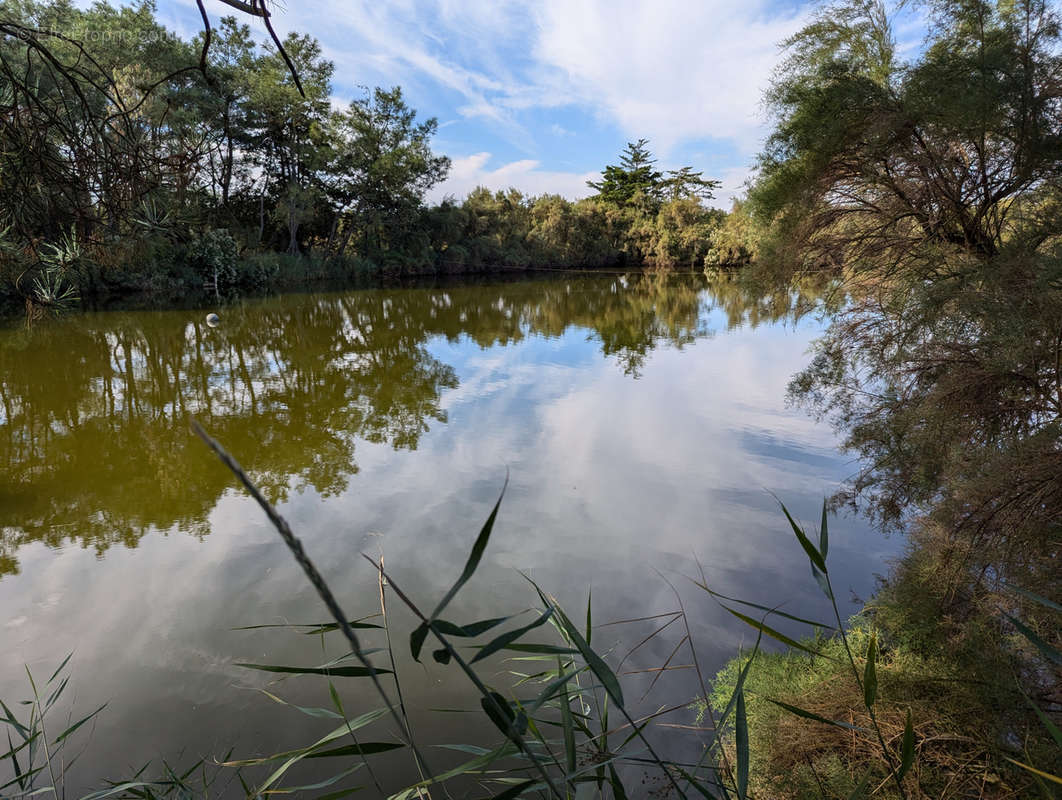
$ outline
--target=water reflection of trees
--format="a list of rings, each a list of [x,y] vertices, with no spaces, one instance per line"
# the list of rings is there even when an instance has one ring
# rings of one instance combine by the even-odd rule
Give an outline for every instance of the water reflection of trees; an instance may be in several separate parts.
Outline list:
[[[825,273],[802,275],[787,286],[772,283],[761,286],[755,285],[742,275],[722,275],[714,277],[710,284],[708,295],[713,308],[721,310],[726,316],[728,329],[745,326],[754,328],[761,324],[770,324],[795,321],[806,315],[817,312],[833,312],[847,300],[843,288],[835,278]]]
[[[662,342],[679,347],[704,335],[702,279],[644,275],[424,289],[383,290],[287,297],[249,303],[226,310],[221,328],[207,328],[198,313],[174,311],[89,314],[55,324],[0,333],[0,509],[0,574],[17,570],[17,548],[35,540],[54,546],[73,541],[101,552],[116,541],[133,547],[149,528],[207,534],[208,516],[231,479],[188,431],[187,416],[194,415],[239,456],[272,500],[283,500],[292,489],[311,488],[325,495],[341,492],[357,469],[355,446],[358,439],[413,450],[432,423],[447,422],[440,401],[443,390],[458,386],[454,368],[430,354],[426,344],[437,335],[453,341],[465,337],[484,347],[514,343],[530,335],[559,335],[574,325],[587,330],[628,374],[637,375],[647,355]]]
[[[101,552],[116,541],[133,547],[149,528],[207,535],[209,514],[231,478],[187,431],[187,416],[192,413],[235,452],[273,501],[283,501],[292,489],[311,488],[325,496],[343,491],[357,468],[354,445],[360,440],[413,450],[432,423],[447,422],[440,400],[444,390],[458,386],[454,369],[428,352],[430,338],[468,339],[483,347],[512,344],[532,335],[559,336],[572,327],[584,329],[627,374],[637,377],[648,355],[662,343],[679,348],[707,334],[705,309],[722,308],[731,326],[785,319],[814,304],[822,288],[798,287],[793,292],[759,296],[735,281],[714,281],[708,294],[702,277],[646,274],[426,289],[381,290],[276,298],[227,309],[222,328],[207,328],[198,313],[176,311],[91,314],[57,324],[0,333],[0,509],[0,574],[16,570],[16,549],[33,540],[56,546],[71,540]]]

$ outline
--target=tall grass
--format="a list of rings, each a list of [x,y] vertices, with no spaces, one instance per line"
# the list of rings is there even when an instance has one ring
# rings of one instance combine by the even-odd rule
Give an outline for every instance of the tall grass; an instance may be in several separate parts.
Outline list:
[[[106,703],[86,715],[76,718],[60,714],[61,701],[70,685],[70,676],[67,672],[73,653],[65,657],[47,680],[41,684],[28,667],[26,673],[29,697],[12,705],[25,711],[17,716],[7,703],[0,699],[0,721],[6,728],[6,752],[0,753],[0,763],[9,763],[13,777],[0,784],[0,799],[11,800],[38,797],[66,800],[68,795],[67,774],[85,755],[87,742],[76,748],[74,742],[92,727],[106,707]],[[79,796],[80,800],[103,800],[107,798],[138,798],[142,800],[178,800],[224,794],[228,787],[242,780],[237,771],[224,772],[200,758],[193,763],[177,767],[164,760],[158,767],[146,764],[125,780],[107,782],[103,788]]]
[[[659,753],[651,740],[651,724],[658,715],[636,720],[629,710],[620,680],[602,655],[592,647],[593,624],[589,603],[582,630],[560,605],[529,577],[527,583],[539,600],[539,610],[533,620],[513,628],[511,616],[461,623],[445,619],[442,615],[475,572],[488,545],[502,498],[498,500],[475,539],[462,573],[430,612],[424,611],[378,562],[365,555],[378,571],[380,581],[420,622],[409,638],[410,655],[418,661],[430,636],[437,646],[430,655],[438,663],[457,667],[478,694],[482,711],[502,736],[497,746],[440,775],[432,775],[413,738],[403,705],[391,696],[401,691],[397,671],[373,666],[350,622],[283,517],[268,503],[236,461],[195,422],[194,431],[208,444],[261,506],[318,593],[345,638],[358,667],[345,667],[338,663],[306,669],[273,665],[251,665],[257,669],[368,677],[381,703],[381,710],[352,720],[344,716],[334,687],[329,686],[342,722],[328,735],[303,748],[232,764],[247,767],[280,762],[255,791],[270,791],[297,762],[327,753],[357,756],[362,760],[334,775],[336,784],[368,762],[369,751],[380,752],[386,743],[360,744],[324,751],[327,745],[388,714],[402,733],[402,742],[386,745],[407,748],[423,778],[390,798],[404,800],[454,778],[473,776],[497,790],[496,797],[519,797],[527,793],[565,799],[594,795],[627,798],[632,790],[623,780],[630,767],[657,772],[674,797],[747,798],[750,755],[744,684],[752,658],[741,674],[696,763],[680,763]],[[813,574],[832,603],[839,633],[892,776],[903,798],[903,778],[914,758],[913,729],[909,718],[899,753],[891,753],[872,710],[876,701],[875,646],[873,639],[860,671],[843,629],[826,562],[828,539],[825,508],[817,547],[782,506],[798,541],[810,560]],[[500,650],[512,650],[549,660],[535,677],[537,692],[527,696],[506,696],[490,686],[474,665]],[[699,585],[735,616],[755,628],[759,634],[753,656],[765,634],[797,649],[811,650],[765,622],[776,610],[726,598],[710,589],[703,577]],[[728,730],[732,720],[736,745],[730,764],[719,732]],[[528,634],[549,625],[556,643],[528,641]],[[822,723],[845,726],[794,706],[785,706],[788,712]],[[468,639],[475,653],[466,659],[453,642]],[[733,609],[735,603],[753,607],[763,615],[758,619]],[[785,614],[788,618],[823,628],[827,626]],[[688,626],[683,642],[695,652]],[[391,692],[380,679],[383,675],[391,676]]]
[[[840,659],[857,689],[863,723],[833,719],[786,700],[766,698],[775,708],[810,726],[827,726],[873,740],[886,778],[875,783],[872,764],[849,797],[872,797],[888,782],[897,798],[920,796],[911,774],[919,752],[916,720],[908,710],[899,736],[879,720],[882,686],[878,673],[880,650],[876,631],[853,638],[840,614],[828,565],[829,537],[825,503],[818,535],[811,537],[781,504],[781,510],[834,612],[828,624],[717,593],[702,573],[693,582],[729,613],[756,631],[755,645],[744,657],[726,697],[713,697],[701,671],[685,609],[677,590],[678,611],[652,618],[660,624],[631,653],[680,620],[686,631],[653,681],[668,671],[679,648],[688,648],[699,679],[702,706],[710,718],[697,761],[680,761],[659,750],[658,722],[685,704],[637,717],[609,656],[595,647],[591,601],[577,623],[555,599],[527,575],[528,593],[537,602],[529,620],[524,614],[457,622],[446,613],[478,568],[490,541],[505,488],[476,536],[462,571],[444,595],[428,609],[386,569],[383,560],[364,555],[378,575],[380,613],[371,618],[350,619],[288,523],[261,493],[236,460],[195,421],[193,428],[261,507],[324,604],[331,620],[310,625],[254,626],[342,636],[347,653],[317,666],[246,663],[243,668],[275,674],[324,676],[328,684],[331,707],[292,709],[329,722],[329,730],[304,746],[250,759],[222,758],[215,771],[200,762],[181,773],[164,764],[163,776],[149,781],[139,774],[90,794],[85,798],[201,796],[216,792],[217,774],[226,774],[249,797],[297,793],[333,799],[367,788],[390,800],[450,796],[449,788],[476,786],[493,798],[539,797],[575,800],[592,797],[624,799],[643,795],[642,780],[649,774],[670,798],[746,799],[754,796],[750,775],[755,737],[750,734],[748,679],[766,636],[813,659]],[[497,731],[490,748],[460,742],[452,747],[470,757],[445,771],[434,771],[416,737],[405,702],[388,607],[397,601],[418,620],[406,643],[414,661],[426,657],[461,674],[478,697],[482,718]],[[21,798],[46,794],[65,798],[65,749],[71,737],[104,709],[66,725],[58,736],[48,737],[48,714],[67,685],[63,663],[40,689],[30,674],[29,719],[18,720],[5,704],[0,721],[8,727],[8,750],[0,759],[11,763],[16,777],[0,788],[0,797]],[[516,654],[533,668],[506,691],[492,686],[482,669],[484,659],[501,652]],[[353,711],[345,706],[335,683],[347,679],[367,681],[377,707]],[[406,755],[410,779],[402,788],[384,787],[377,759]],[[298,765],[320,760],[333,766],[327,776],[299,786],[288,780]],[[1062,664],[1062,656],[1019,619],[1009,621],[1051,664]],[[1051,787],[1062,782],[1053,771],[1012,758],[1050,796]],[[774,616],[812,628],[818,639],[794,639],[767,623]],[[1048,714],[1032,706],[1062,753],[1062,734]],[[384,647],[368,647],[363,636],[384,637]],[[1056,612],[1062,610],[1048,599],[1023,593]],[[264,692],[273,702],[288,705],[282,697]],[[833,796],[821,785],[821,797]]]

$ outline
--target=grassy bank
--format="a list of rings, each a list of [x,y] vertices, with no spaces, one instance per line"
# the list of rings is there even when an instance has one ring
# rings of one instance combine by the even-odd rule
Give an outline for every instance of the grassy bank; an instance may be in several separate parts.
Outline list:
[[[1058,652],[1045,642],[1059,635],[1059,610],[1006,587],[973,586],[960,567],[965,561],[941,532],[917,529],[907,552],[859,615],[849,620],[847,638],[858,669],[851,670],[843,639],[820,634],[800,641],[805,648],[735,656],[717,675],[710,700],[713,710],[725,709],[745,667],[751,796],[778,798],[966,798],[1057,797],[1058,777],[1037,775],[1029,766],[1057,775],[1062,758],[1062,742],[1058,735]],[[893,769],[875,736],[879,728],[888,747],[899,755],[909,713],[915,755],[900,788],[889,778]],[[868,660],[873,660],[877,686],[873,720],[864,693]],[[733,755],[737,746],[734,730],[728,731],[726,749]],[[818,719],[793,713],[796,708]],[[876,654],[869,659],[872,637]]]

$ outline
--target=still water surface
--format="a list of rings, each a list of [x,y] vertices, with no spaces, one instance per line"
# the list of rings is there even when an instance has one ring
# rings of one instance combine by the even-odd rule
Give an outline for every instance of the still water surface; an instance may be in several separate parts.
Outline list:
[[[360,554],[382,555],[398,583],[429,608],[453,582],[509,471],[510,482],[484,563],[446,616],[465,623],[535,605],[525,572],[581,616],[592,586],[594,620],[602,623],[674,610],[673,582],[687,604],[702,668],[716,670],[750,635],[687,580],[702,565],[718,591],[826,619],[827,607],[768,489],[806,521],[852,469],[828,427],[785,405],[785,383],[808,361],[808,347],[825,323],[810,314],[795,321],[783,298],[756,302],[728,284],[710,286],[702,276],[599,276],[289,295],[224,307],[217,329],[203,323],[207,309],[79,313],[29,329],[13,324],[0,331],[0,699],[26,696],[24,665],[46,677],[70,650],[74,717],[108,701],[71,773],[71,791],[95,787],[100,777],[123,778],[148,761],[249,756],[307,743],[334,726],[272,703],[256,686],[301,704],[328,705],[327,683],[307,676],[276,683],[235,663],[317,664],[343,652],[339,643],[284,630],[233,631],[243,625],[324,620],[323,609],[261,512],[187,428],[193,415],[238,458],[290,521],[352,618],[379,611],[377,578]],[[412,664],[401,645],[399,667],[415,727],[425,742],[492,741],[473,715],[432,711],[478,707],[454,667]],[[839,518],[831,525],[831,570],[849,612],[901,544],[873,533],[859,519]],[[688,699],[697,692],[693,670],[670,671],[637,706],[642,712]],[[601,627],[596,640],[616,662],[652,629],[637,625]],[[623,664],[631,672],[662,664],[679,638],[655,639]],[[377,707],[359,680],[341,687],[352,711]],[[382,770],[390,789],[411,778],[408,759],[395,757]],[[491,682],[504,688],[519,663],[497,658],[485,670]],[[413,627],[409,616],[389,607],[398,640]],[[647,673],[625,676],[635,699],[650,685]],[[453,764],[461,754],[431,750],[437,765]],[[696,733],[685,732],[680,748],[696,751]],[[680,710],[672,721],[688,725],[693,715]]]

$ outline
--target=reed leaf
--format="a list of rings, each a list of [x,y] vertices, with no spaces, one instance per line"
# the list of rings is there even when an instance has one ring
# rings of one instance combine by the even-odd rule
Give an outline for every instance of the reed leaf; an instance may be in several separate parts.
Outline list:
[[[1062,785],[1062,777],[1038,769],[1032,766],[1005,756],[1006,760],[1022,768],[1039,777],[1057,784]]]
[[[769,698],[766,699],[772,703],[797,716],[832,726],[848,730],[857,731],[863,731],[864,729],[851,724],[826,718],[814,713],[787,703]]]
[[[558,621],[569,638],[578,650],[595,676],[600,680],[606,691],[619,706],[623,706],[623,694],[618,680],[613,672],[599,655],[591,649],[587,642],[564,612],[559,606],[551,605],[556,612]]]
[[[276,695],[264,689],[256,689],[261,693],[276,703],[282,705],[289,706],[309,716],[313,717],[339,719],[345,718],[341,711],[338,713],[334,710],[317,707],[305,707],[289,703]]]
[[[436,607],[428,619],[433,620],[437,618],[461,588],[472,576],[477,568],[488,543],[497,515],[499,508],[507,487],[509,478],[508,473],[498,499],[475,541],[469,555],[464,568],[460,576]]]
[[[265,629],[279,629],[290,628],[294,629],[307,628],[311,630],[299,632],[308,635],[314,635],[339,629],[338,623],[334,622],[326,623],[285,623],[261,624],[231,628],[232,631],[243,631]],[[381,625],[363,622],[370,617],[366,617],[359,620],[348,621],[348,625],[354,629],[382,629]]]
[[[563,673],[558,659],[558,670],[559,674],[547,683],[538,696],[528,707],[529,713],[534,713],[551,698],[562,695],[568,699],[567,683],[578,674],[586,669],[586,667],[579,667]]]
[[[826,563],[823,556],[809,539],[790,514],[787,508],[779,500],[779,503],[795,534],[799,542],[811,561],[812,566],[817,568],[824,574],[828,573]]]
[[[274,784],[294,765],[308,756],[318,748],[330,742],[348,735],[353,731],[363,727],[387,713],[387,709],[379,709],[362,715],[353,720],[345,721],[343,725],[337,728],[308,747],[291,753],[284,763],[273,772],[257,789],[257,793],[264,793]]]
[[[23,783],[38,774],[48,766],[44,764],[38,767],[26,771],[20,776],[13,778],[0,786],[0,790],[4,789],[16,783],[23,789]],[[28,796],[34,792],[31,792],[20,795],[14,795],[11,797],[20,796]],[[47,787],[40,791],[49,791],[52,787]]]
[[[901,746],[901,762],[897,774],[897,781],[900,781],[914,763],[915,751],[915,746],[914,733],[910,708],[906,713],[905,724]]]
[[[63,660],[48,680],[46,684],[50,685],[62,671],[72,657],[74,651],[71,651]]]
[[[871,634],[870,641],[868,647],[863,679],[864,701],[868,709],[874,705],[877,697],[878,682],[876,669],[877,645],[876,632]]]
[[[357,763],[352,767],[317,783],[272,790],[260,790],[260,793],[265,795],[288,794],[293,794],[298,792],[311,791],[331,786],[360,769],[365,765],[362,763]],[[359,789],[364,787],[356,787]]]
[[[749,737],[746,713],[744,689],[739,689],[737,693],[735,728],[737,771],[737,792],[739,800],[746,800],[747,796],[750,760],[749,745]]]
[[[1052,738],[1061,750],[1062,748],[1062,732],[1054,722],[1022,691],[1023,697],[1049,732]]]
[[[391,670],[380,668],[369,668],[357,666],[339,667],[300,667],[237,662],[235,666],[266,672],[290,674],[325,675],[336,677],[369,677],[374,674],[390,674]]]
[[[1034,631],[1019,620],[1009,615],[1004,614],[1007,618],[1023,636],[1036,646],[1039,651],[1052,663],[1062,666],[1062,654],[1055,648],[1048,644]]]
[[[515,784],[502,792],[492,796],[492,800],[508,800],[519,797],[525,793],[544,786],[541,782],[534,779],[528,779]]]
[[[486,658],[502,649],[510,646],[526,633],[546,623],[552,616],[553,610],[549,609],[529,624],[502,634],[481,648],[470,663],[474,663]],[[525,651],[524,652],[543,652],[540,650]]]
[[[762,622],[723,605],[723,608],[736,617],[752,627],[790,647],[806,652],[812,655],[833,660],[832,658],[789,637],[783,634]]]
[[[59,744],[67,738],[78,729],[97,715],[108,705],[104,703],[97,709],[70,726],[59,735],[55,740],[55,744]]]
[[[422,795],[421,790],[428,787],[461,775],[476,774],[493,763],[503,758],[514,756],[518,751],[517,746],[509,740],[499,747],[484,753],[456,767],[433,778],[423,780],[401,791],[389,796],[388,800],[409,800]]]
[[[569,655],[579,653],[577,649],[556,645],[540,643],[523,643],[517,642],[505,646],[503,649],[509,651],[535,654],[547,656],[562,655]],[[530,658],[522,660],[547,660],[545,659],[539,659]],[[514,660],[519,660],[514,657]]]
[[[570,697],[567,690],[567,680],[563,684],[563,698],[560,705],[566,767],[568,772],[574,772],[577,764],[577,756],[575,740],[575,724],[570,706]]]
[[[824,561],[827,557],[828,553],[828,527],[827,523],[828,511],[827,502],[824,498],[823,502],[820,527],[820,536],[819,551]]]
[[[694,580],[694,584],[706,591],[714,598],[736,603],[766,612],[770,615],[779,616],[803,624],[828,630],[834,630],[836,626],[790,614],[774,607],[768,607],[752,602],[725,595],[709,588],[705,583]]]
[[[373,722],[388,713],[387,709],[376,709],[349,720],[307,747],[286,751],[268,756],[250,759],[226,761],[221,762],[221,766],[234,767],[254,766],[282,759],[295,757],[300,760],[317,749]]]
[[[489,695],[480,699],[481,707],[488,717],[500,731],[517,743],[527,728],[527,717],[523,711],[516,713],[509,702],[497,692],[491,691]]]
[[[1062,606],[1040,595],[1027,590],[1013,584],[1005,583],[1004,585],[1008,588],[1046,607],[1062,613]]]

